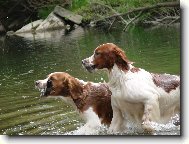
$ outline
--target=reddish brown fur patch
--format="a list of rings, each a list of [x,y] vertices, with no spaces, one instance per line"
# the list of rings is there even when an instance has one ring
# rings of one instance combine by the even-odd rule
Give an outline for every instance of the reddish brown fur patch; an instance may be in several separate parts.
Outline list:
[[[107,45],[102,45],[96,48],[94,55],[94,60],[93,62],[96,68],[100,69],[105,68],[110,69],[114,66],[115,60],[116,58],[114,53],[113,52],[114,45],[108,44],[109,45],[105,44]]]
[[[116,46],[114,50],[115,55],[116,53],[116,58],[115,62],[119,68],[123,70],[124,71],[128,71],[129,69],[129,64],[132,63],[132,62],[128,60],[123,50]]]
[[[119,47],[112,43],[108,43],[106,44],[100,45],[100,46],[96,48],[94,55],[94,60],[93,62],[97,69],[107,68],[107,69],[111,70],[113,68],[114,64],[117,64],[118,67],[124,71],[128,71],[129,67],[129,64],[132,63],[127,58],[123,50],[122,51]]]
[[[140,71],[140,69],[135,67],[133,67],[133,68],[129,70],[133,73]]]
[[[52,81],[52,89],[50,93],[51,96],[55,96],[60,95],[65,96],[65,97],[70,95],[70,91],[68,89],[68,80],[70,76],[66,73],[56,73],[52,75],[48,78]]]
[[[77,99],[80,98],[83,93],[83,88],[79,81],[75,79],[75,78],[70,76],[68,80],[68,88],[70,92],[70,96],[71,95],[73,99]]]
[[[168,94],[171,90],[175,90],[179,85],[180,87],[180,77],[179,79],[177,78],[176,77],[176,76],[164,74],[150,74],[152,75],[154,84],[158,87],[159,87],[163,88]]]
[[[86,94],[85,103],[85,104],[81,110],[81,111],[85,111],[86,110],[90,107],[93,107],[93,109],[102,120],[102,123],[106,124],[110,124],[113,116],[113,113],[111,105],[111,93],[107,85],[105,84],[93,85],[90,83],[88,83],[84,88],[84,93]]]

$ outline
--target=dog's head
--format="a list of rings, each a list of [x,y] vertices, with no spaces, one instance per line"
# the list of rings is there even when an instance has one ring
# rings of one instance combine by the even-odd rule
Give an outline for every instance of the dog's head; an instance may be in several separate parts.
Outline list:
[[[123,50],[122,51],[119,47],[112,43],[107,43],[99,46],[94,50],[94,54],[88,58],[87,58],[83,60],[82,61],[83,66],[90,72],[92,72],[96,69],[101,69],[105,68],[109,70],[111,70],[115,64],[122,69],[128,69],[128,65],[133,63],[127,59],[127,58]]]
[[[83,89],[82,88],[78,80],[68,74],[64,72],[56,72],[48,75],[46,79],[42,80],[37,80],[35,83],[35,87],[39,89],[42,97],[55,96],[71,97],[75,99],[80,95],[81,95]]]

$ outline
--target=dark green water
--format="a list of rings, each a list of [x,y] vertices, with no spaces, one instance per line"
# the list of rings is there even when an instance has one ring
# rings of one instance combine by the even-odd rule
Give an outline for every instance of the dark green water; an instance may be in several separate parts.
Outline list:
[[[110,32],[94,29],[86,29],[78,28],[72,32],[56,31],[49,33],[45,33],[37,34],[34,38],[32,35],[4,37],[0,37],[0,134],[13,135],[59,135],[74,130],[83,122],[79,117],[72,107],[66,104],[62,100],[56,99],[40,99],[39,97],[40,93],[34,87],[34,81],[40,79],[44,79],[49,73],[59,71],[67,72],[77,78],[89,81],[101,82],[105,80],[107,81],[107,77],[104,72],[100,72],[93,74],[86,72],[81,65],[81,60],[91,55],[96,47],[100,44],[108,42],[112,42],[116,44],[124,50],[130,60],[135,62],[135,66],[143,68],[151,72],[176,74],[180,74],[180,30],[179,26],[173,27],[164,27],[153,29],[148,29],[138,28],[132,29],[128,32],[123,32],[120,30],[114,30]],[[166,132],[159,132],[159,134],[164,134],[169,135],[180,134],[179,129]]]

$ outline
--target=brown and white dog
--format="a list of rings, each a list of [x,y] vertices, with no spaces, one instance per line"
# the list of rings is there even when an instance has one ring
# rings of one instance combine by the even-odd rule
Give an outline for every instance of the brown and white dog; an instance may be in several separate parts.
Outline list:
[[[101,124],[110,125],[113,115],[113,113],[111,105],[111,93],[106,83],[101,83],[85,82],[83,81],[73,77],[67,73],[63,72],[56,72],[48,75],[46,79],[42,80],[39,80],[35,82],[35,86],[41,91],[41,96],[46,97],[55,97],[59,96],[63,98],[65,101],[70,103],[79,110],[79,113],[81,116],[86,122],[86,124],[77,131],[76,134],[84,134],[88,135],[90,134],[94,134],[96,131],[101,125]]]
[[[175,114],[180,114],[180,76],[175,75],[163,74],[156,74],[148,72],[143,69],[134,67],[131,62],[126,56],[124,52],[119,47],[112,43],[107,43],[97,47],[94,51],[94,54],[90,57],[83,60],[82,59],[82,63],[86,69],[90,72],[92,72],[97,69],[104,69],[104,68],[108,70],[109,80],[108,85],[111,92],[112,92],[111,103],[113,111],[113,118],[110,127],[109,132],[118,132],[122,131],[123,123],[129,121],[133,122],[139,126],[147,132],[154,132],[154,127],[152,126],[152,122],[163,123],[163,124],[168,123]]]

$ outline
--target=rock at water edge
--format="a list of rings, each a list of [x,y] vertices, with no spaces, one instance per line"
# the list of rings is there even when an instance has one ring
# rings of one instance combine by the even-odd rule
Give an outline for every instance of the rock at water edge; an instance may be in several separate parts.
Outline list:
[[[72,12],[65,9],[59,6],[56,6],[54,10],[54,13],[59,16],[67,20],[69,20],[74,23],[79,24],[83,23],[82,22],[82,16],[72,13]]]
[[[19,33],[30,32],[34,32],[37,27],[44,21],[41,19],[42,20],[38,20],[30,23],[24,26],[20,29],[15,32],[15,34]]]
[[[54,30],[54,29],[63,28],[65,27],[64,22],[59,18],[52,12],[51,12],[45,20],[37,27],[36,32],[39,31]]]

